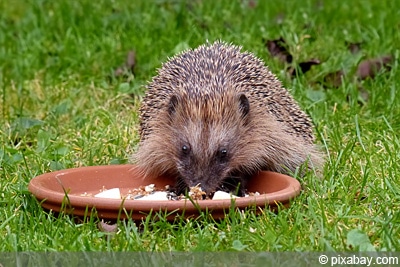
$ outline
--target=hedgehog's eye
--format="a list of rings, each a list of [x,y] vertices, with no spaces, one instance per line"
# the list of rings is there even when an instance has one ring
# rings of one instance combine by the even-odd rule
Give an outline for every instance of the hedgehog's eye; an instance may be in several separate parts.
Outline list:
[[[226,158],[228,153],[227,149],[224,148],[220,150],[219,153],[219,157],[222,159]]]
[[[181,149],[183,153],[184,154],[188,154],[190,151],[190,146],[188,145],[183,145]]]

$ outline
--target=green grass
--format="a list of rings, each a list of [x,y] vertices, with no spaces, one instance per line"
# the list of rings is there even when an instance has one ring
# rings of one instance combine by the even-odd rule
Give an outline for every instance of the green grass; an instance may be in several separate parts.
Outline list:
[[[130,250],[151,251],[263,251],[400,250],[400,169],[400,94],[400,71],[398,65],[400,37],[397,1],[258,1],[256,8],[249,8],[246,1],[110,1],[75,1],[15,0],[13,6],[0,1],[0,165],[0,251],[126,251]],[[126,163],[138,140],[138,109],[146,81],[150,80],[162,62],[183,49],[219,39],[241,45],[264,60],[279,77],[315,122],[318,142],[328,155],[321,180],[309,174],[301,182],[304,190],[289,208],[273,213],[266,210],[260,217],[250,213],[229,213],[226,220],[215,222],[206,216],[190,221],[166,222],[161,214],[158,222],[148,218],[139,228],[130,220],[118,222],[119,231],[115,234],[102,233],[97,227],[98,219],[93,218],[84,223],[65,215],[55,215],[43,210],[26,188],[31,178],[45,172],[66,168],[93,165]],[[364,89],[370,93],[365,105],[360,105],[356,80],[348,79],[338,88],[323,89],[317,82],[328,73],[344,68],[353,73],[360,59],[394,54],[392,69],[362,82]],[[295,62],[316,58],[323,62],[304,75],[293,79],[288,78],[281,63],[270,57],[261,39],[275,39],[285,37]],[[137,59],[135,74],[125,78],[112,78],[113,70],[124,62],[127,52],[132,49],[136,51]],[[346,42],[363,42],[362,51],[353,56],[346,47]],[[283,16],[281,24],[276,19]]]

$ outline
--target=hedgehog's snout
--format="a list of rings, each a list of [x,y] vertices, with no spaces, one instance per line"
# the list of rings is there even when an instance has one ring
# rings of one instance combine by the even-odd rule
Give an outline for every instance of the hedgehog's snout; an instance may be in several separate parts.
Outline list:
[[[210,169],[209,170],[205,175],[203,171],[202,174],[204,175],[197,176],[195,179],[192,175],[191,179],[187,179],[187,184],[189,188],[198,186],[202,191],[206,193],[207,197],[213,198],[212,197],[216,191],[227,191],[228,193],[228,188],[224,186],[224,182],[227,178],[222,174],[218,172],[214,172],[212,171],[214,170]]]

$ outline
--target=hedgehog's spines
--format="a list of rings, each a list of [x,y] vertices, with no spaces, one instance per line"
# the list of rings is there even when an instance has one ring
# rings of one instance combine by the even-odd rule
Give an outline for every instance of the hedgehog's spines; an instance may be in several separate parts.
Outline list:
[[[284,172],[288,170],[293,171],[309,158],[315,162],[319,162],[320,156],[313,143],[314,138],[311,120],[299,107],[295,100],[259,58],[248,52],[241,52],[241,47],[218,41],[212,44],[205,44],[193,50],[187,50],[171,58],[168,62],[164,63],[150,83],[140,110],[140,126],[141,140],[137,155],[138,164],[144,168],[150,168],[153,174],[171,173],[180,176],[193,176],[195,181],[198,174],[212,176],[219,171],[222,176],[237,172],[248,175],[262,169]],[[211,165],[220,160],[215,152],[222,148],[229,148],[229,164]],[[186,160],[180,152],[180,147],[188,142],[197,154]],[[202,174],[202,169],[214,168],[213,173],[206,170]],[[190,163],[192,170],[185,170]],[[207,186],[211,188],[214,184],[210,182]],[[223,165],[225,169],[218,170]]]

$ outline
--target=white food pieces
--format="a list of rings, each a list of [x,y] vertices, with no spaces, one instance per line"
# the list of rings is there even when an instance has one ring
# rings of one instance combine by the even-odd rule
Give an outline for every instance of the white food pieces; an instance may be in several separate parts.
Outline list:
[[[119,188],[111,188],[113,189],[105,190],[95,195],[94,196],[94,197],[103,198],[120,199],[121,199],[121,195],[120,190]]]
[[[226,199],[237,198],[237,196],[231,194],[223,191],[216,191],[213,196],[212,200],[222,199]]]
[[[94,196],[98,198],[119,199],[125,198],[131,200],[148,200],[152,201],[175,200],[186,200],[187,198],[182,195],[177,197],[174,193],[172,196],[170,191],[156,191],[156,188],[154,184],[149,184],[149,185],[141,187],[140,190],[135,190],[139,192],[131,192],[125,196],[121,195],[121,192],[119,188],[113,188],[108,190],[103,187],[102,191]],[[191,190],[188,194],[191,199],[195,200],[202,200],[205,194],[199,186],[190,188]],[[211,199],[213,200],[234,199],[239,197],[230,193],[222,191],[216,191]],[[254,193],[246,194],[245,197],[254,196],[258,196],[260,195],[259,191]],[[93,195],[86,193],[80,195],[82,196],[93,196]]]
[[[146,186],[145,187],[145,192],[151,193],[152,192],[155,190],[155,184],[150,184]]]

